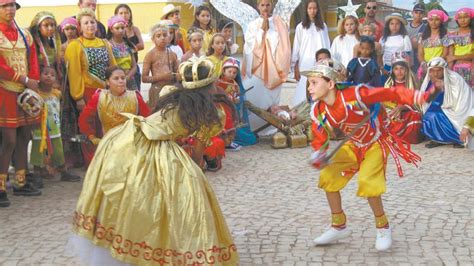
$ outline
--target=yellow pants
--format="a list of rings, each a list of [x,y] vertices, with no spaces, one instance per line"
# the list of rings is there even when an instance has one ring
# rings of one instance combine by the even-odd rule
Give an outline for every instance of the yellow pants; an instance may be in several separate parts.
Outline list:
[[[382,195],[386,190],[385,178],[386,162],[383,149],[378,142],[374,143],[365,151],[357,147],[350,141],[344,144],[338,152],[333,157],[329,165],[322,169],[320,173],[319,187],[328,192],[337,192],[343,189],[354,175],[359,171],[358,181],[359,187],[357,192],[357,196],[362,197],[376,197]]]

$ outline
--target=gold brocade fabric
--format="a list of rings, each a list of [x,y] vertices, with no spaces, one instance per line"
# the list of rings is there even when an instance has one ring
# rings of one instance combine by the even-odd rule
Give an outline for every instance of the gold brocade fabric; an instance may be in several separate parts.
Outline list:
[[[98,110],[98,115],[101,122],[103,128],[103,132],[106,133],[112,128],[117,126],[125,122],[128,118],[119,113],[123,113],[138,114],[138,102],[137,97],[135,91],[125,91],[123,95],[118,96],[114,96],[109,90],[102,90],[100,94],[97,108]]]
[[[15,71],[18,76],[22,75],[24,76],[28,75],[28,68],[27,47],[19,32],[17,41],[13,44],[0,30],[0,52],[1,56],[5,59],[7,65],[11,67]],[[0,87],[13,92],[21,93],[25,90],[25,86],[20,82],[11,81],[2,79],[0,79]],[[30,47],[33,41],[31,36],[29,32],[25,30],[21,30],[25,36],[27,42]]]
[[[160,112],[145,118],[124,113],[130,119],[122,125],[110,130],[102,140],[88,169],[81,194],[75,211],[73,227],[77,234],[90,240],[94,244],[107,249],[113,257],[123,262],[139,265],[238,265],[239,258],[236,248],[221,211],[215,195],[205,175],[183,149],[172,140],[189,135],[180,122],[176,110],[171,110],[166,115],[166,120]]]

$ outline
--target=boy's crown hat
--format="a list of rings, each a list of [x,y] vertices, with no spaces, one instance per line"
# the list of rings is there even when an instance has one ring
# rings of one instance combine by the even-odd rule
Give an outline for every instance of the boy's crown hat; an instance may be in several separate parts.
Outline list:
[[[327,60],[323,60],[316,63],[313,67],[308,70],[302,71],[301,74],[307,77],[323,77],[327,78],[336,82],[343,82],[345,79],[343,72],[344,74],[344,67],[338,62],[334,60],[331,59]]]

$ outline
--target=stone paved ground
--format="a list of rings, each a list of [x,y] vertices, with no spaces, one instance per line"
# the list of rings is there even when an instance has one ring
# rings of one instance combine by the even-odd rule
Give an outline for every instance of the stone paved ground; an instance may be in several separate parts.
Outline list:
[[[374,247],[375,234],[373,217],[365,200],[355,196],[357,183],[353,180],[343,192],[343,201],[352,235],[336,244],[324,247],[314,247],[311,240],[320,234],[330,222],[328,209],[323,192],[315,187],[319,173],[307,164],[310,148],[274,150],[269,145],[269,140],[263,140],[260,144],[235,153],[228,153],[223,169],[217,173],[209,173],[208,177],[214,188],[240,253],[242,265],[474,265],[474,175],[473,171],[474,151],[456,150],[448,146],[429,150],[418,144],[413,149],[424,158],[418,170],[410,165],[405,167],[406,178],[398,178],[393,162],[389,162],[388,193],[384,196],[386,211],[393,228],[394,245],[389,252],[377,252]],[[71,218],[75,203],[81,188],[81,184],[61,183],[57,181],[46,181],[43,196],[35,198],[12,197],[12,206],[7,209],[0,209],[0,265],[74,265],[78,262],[68,254],[64,247],[70,233]],[[282,102],[287,102],[292,93],[290,85],[284,92]]]

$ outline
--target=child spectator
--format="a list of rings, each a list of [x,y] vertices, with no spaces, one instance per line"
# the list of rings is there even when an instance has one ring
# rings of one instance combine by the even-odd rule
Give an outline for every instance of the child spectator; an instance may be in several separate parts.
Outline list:
[[[365,36],[373,38],[375,41],[375,35],[376,25],[373,23],[363,23],[365,24],[361,24],[359,28],[359,32],[361,36]],[[379,67],[383,67],[383,63],[382,56],[383,53],[381,44],[379,42],[375,42],[376,61]],[[360,44],[358,44],[354,46],[354,57],[359,57],[360,55]]]
[[[219,78],[221,74],[223,64],[227,59],[228,58],[225,53],[226,47],[226,43],[225,39],[223,35],[219,33],[217,33],[212,37],[209,49],[207,54],[207,58],[214,64],[214,77]]]
[[[341,63],[345,67],[354,56],[353,52],[354,46],[359,42],[358,21],[356,17],[348,15],[341,22],[338,27],[338,31],[339,35],[334,39],[331,46],[331,50],[332,58]]]
[[[239,86],[236,80],[239,69],[238,61],[233,58],[228,58],[224,63],[222,67],[222,74],[216,83],[217,89],[222,91],[229,99],[234,105],[234,107],[240,103],[240,95]],[[234,127],[234,121],[232,121],[232,112],[227,108],[223,108],[226,112],[226,117],[225,134],[223,134],[223,138],[226,146],[226,150],[236,151],[240,150],[241,146],[233,141],[235,138],[236,129]]]
[[[226,48],[225,50],[227,55],[231,55],[235,54],[238,50],[239,49],[239,45],[233,42],[233,29],[234,25],[233,21],[223,19],[219,21],[218,28],[218,32],[219,32],[223,35],[225,40],[226,40]]]
[[[389,75],[391,70],[391,61],[393,56],[397,53],[401,53],[405,55],[412,55],[412,50],[411,41],[407,33],[405,26],[407,23],[400,13],[393,13],[385,18],[385,25],[384,29],[383,36],[380,41],[383,51],[383,74],[384,76],[382,82],[385,82]]]
[[[331,59],[331,53],[328,49],[324,48],[322,48],[318,50],[315,55],[316,62],[318,62],[324,60]]]
[[[388,112],[388,128],[390,132],[408,143],[416,144],[423,141],[423,135],[421,131],[422,125],[422,117],[421,106],[414,106],[399,104],[392,102],[385,102],[384,104]],[[402,87],[414,90],[419,90],[419,84],[409,65],[408,61],[401,57],[395,57],[392,62],[392,68],[390,76],[385,84],[385,88]]]
[[[201,5],[196,9],[195,14],[195,19],[192,26],[198,28],[202,30],[204,34],[203,37],[203,41],[201,53],[206,53],[210,45],[213,34],[214,35],[215,31],[214,27],[212,25],[211,12],[210,8],[204,5]]]
[[[169,29],[169,40],[168,47],[171,51],[175,53],[178,59],[178,62],[180,62],[182,58],[183,54],[183,50],[177,43],[177,32],[179,29],[179,25],[175,24],[170,20],[164,20],[164,22],[168,24],[167,25]]]
[[[60,82],[62,77],[61,60],[61,41],[59,33],[57,30],[57,23],[55,18],[53,14],[49,12],[43,11],[37,14],[33,19],[29,28],[35,42],[38,53],[37,52],[40,66],[52,66],[56,69],[59,78],[55,82]]]
[[[178,79],[177,70],[178,72],[178,60],[176,54],[167,48],[169,31],[168,32],[168,27],[165,23],[161,22],[153,27],[150,31],[152,36],[152,40],[155,44],[155,48],[148,52],[144,59],[142,78],[142,82],[147,83],[152,83],[149,93],[149,99],[148,104],[151,109],[154,108],[158,99],[161,88],[166,85],[173,85]]]
[[[352,82],[356,84],[367,84],[371,86],[376,87],[381,86],[381,79],[380,70],[378,65],[376,61],[376,56],[375,43],[373,38],[366,36],[362,36],[359,45],[359,57],[352,59],[349,63],[347,67],[348,77],[347,81]]]
[[[184,62],[188,60],[194,55],[197,57],[199,57],[206,54],[201,54],[203,38],[203,33],[200,29],[196,28],[193,28],[188,31],[187,35],[189,43],[191,48],[184,54],[180,62]]]
[[[126,32],[127,22],[122,16],[117,15],[112,17],[108,20],[108,25],[107,38],[111,46],[113,54],[118,66],[126,71],[127,79],[127,88],[131,90],[138,90],[138,86],[135,80],[135,75],[137,71],[137,63],[135,60],[133,48],[134,46],[126,36]]]
[[[292,57],[291,61],[294,72],[295,78],[298,82],[293,99],[293,105],[295,106],[305,101],[307,92],[306,87],[306,77],[300,75],[300,71],[309,69],[314,66],[315,62],[313,58],[314,53],[322,48],[330,48],[330,40],[328,34],[328,30],[327,26],[324,22],[321,13],[321,7],[318,0],[310,0],[306,2],[305,9],[305,14],[302,22],[297,25],[295,32],[295,36],[293,44]]]
[[[463,8],[456,12],[455,19],[459,27],[458,30],[449,36],[454,45],[450,47],[447,61],[451,69],[462,76],[473,89],[474,87],[474,79],[472,79],[474,62],[474,47],[473,43],[474,37],[474,9],[468,8]]]
[[[60,25],[60,29],[62,34],[66,37],[66,42],[63,43],[61,47],[62,54],[64,54],[66,49],[66,48],[70,42],[71,41],[77,39],[79,36],[78,28],[79,26],[77,20],[73,17],[68,17],[63,20]]]
[[[135,91],[127,90],[126,79],[126,71],[116,65],[106,70],[106,90],[97,90],[79,117],[79,126],[82,134],[85,134],[94,145],[98,145],[101,136],[95,135],[95,117],[99,118],[103,133],[105,134],[111,129],[124,123],[128,118],[120,113],[128,113],[136,115],[140,115],[146,117],[151,113],[139,92]]]
[[[418,61],[420,62],[420,66],[417,71],[418,79],[422,79],[426,74],[426,64],[432,59],[436,57],[441,57],[445,58],[447,57],[452,40],[449,39],[447,35],[447,31],[444,25],[448,20],[449,18],[443,11],[439,10],[432,10],[427,14],[428,20],[428,25],[423,32],[418,45]]]
[[[80,181],[80,177],[72,174],[68,172],[66,167],[60,128],[61,128],[60,110],[61,92],[57,86],[57,81],[56,70],[51,66],[44,66],[41,72],[38,92],[44,101],[45,105],[43,112],[43,117],[40,128],[33,130],[33,136],[31,154],[31,159],[30,163],[34,166],[33,183],[36,187],[43,188],[43,178],[51,177],[46,167],[52,167],[61,173],[61,181],[70,182],[75,182]]]

